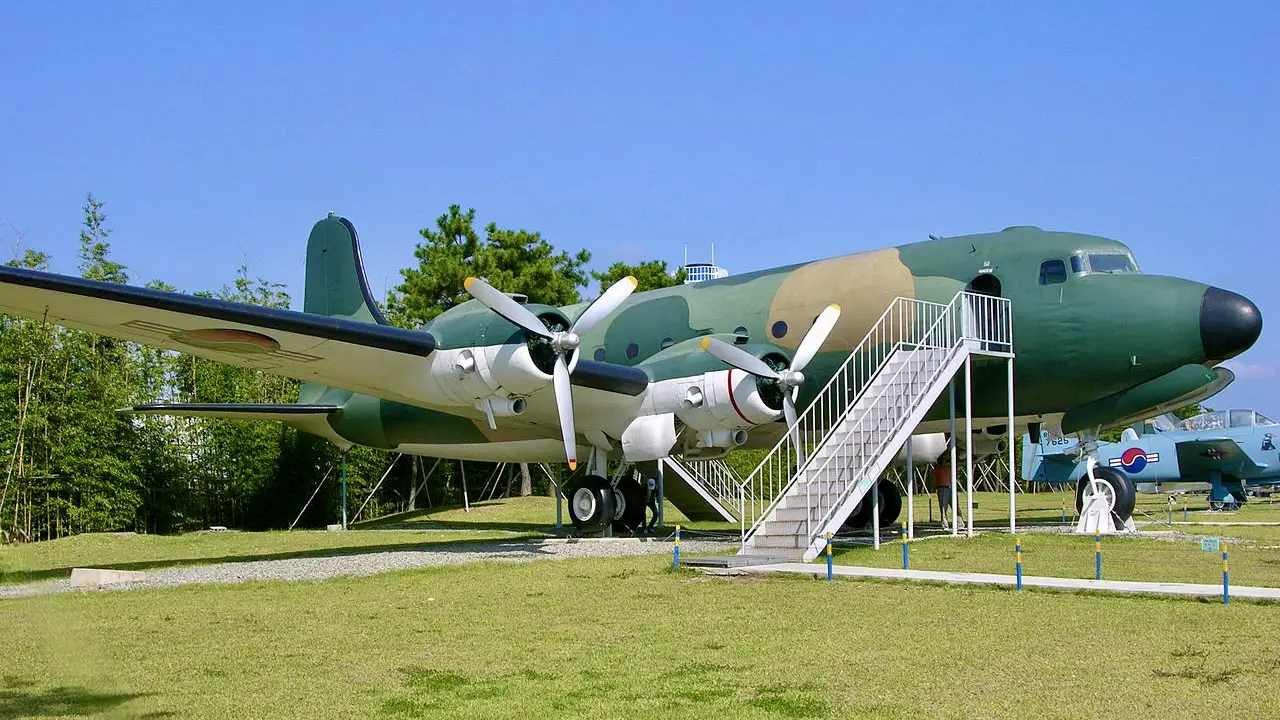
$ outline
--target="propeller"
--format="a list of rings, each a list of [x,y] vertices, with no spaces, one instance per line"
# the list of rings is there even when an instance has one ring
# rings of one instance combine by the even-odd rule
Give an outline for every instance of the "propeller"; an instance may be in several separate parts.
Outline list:
[[[497,314],[532,334],[546,339],[556,354],[552,375],[554,392],[566,455],[570,469],[576,471],[576,431],[574,425],[568,357],[576,351],[584,334],[609,315],[637,288],[638,282],[634,276],[628,276],[616,282],[591,303],[566,331],[553,331],[547,328],[537,316],[524,306],[481,279],[469,276],[464,282],[464,288],[473,298]]]
[[[812,361],[834,327],[840,315],[839,305],[831,304],[820,313],[802,340],[788,369],[777,371],[755,356],[735,346],[711,337],[705,337],[702,342],[703,349],[727,364],[757,377],[775,381],[783,391],[783,410],[794,445],[799,449],[799,440],[795,433],[798,417],[794,403],[799,387],[804,381],[803,369]]]

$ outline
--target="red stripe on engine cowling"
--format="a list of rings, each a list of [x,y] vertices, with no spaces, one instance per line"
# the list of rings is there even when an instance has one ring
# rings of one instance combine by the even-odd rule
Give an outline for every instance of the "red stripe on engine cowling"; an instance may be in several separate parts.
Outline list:
[[[734,397],[732,378],[732,368],[727,373],[728,387],[729,397],[732,407],[739,416],[741,418],[749,424],[752,424],[750,420],[743,414],[738,406]]]

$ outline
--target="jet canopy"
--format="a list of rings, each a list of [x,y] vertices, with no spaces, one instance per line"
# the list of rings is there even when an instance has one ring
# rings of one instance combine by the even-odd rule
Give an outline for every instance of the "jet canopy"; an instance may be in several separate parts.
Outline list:
[[[1214,430],[1232,428],[1246,428],[1258,426],[1275,426],[1280,424],[1266,416],[1252,410],[1236,409],[1236,410],[1208,412],[1183,420],[1177,429],[1195,431]]]

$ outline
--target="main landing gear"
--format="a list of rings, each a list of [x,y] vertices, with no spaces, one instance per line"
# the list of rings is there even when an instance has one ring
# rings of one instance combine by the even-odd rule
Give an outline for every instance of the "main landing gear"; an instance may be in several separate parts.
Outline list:
[[[612,482],[601,474],[584,475],[568,483],[565,490],[570,516],[576,530],[588,534],[603,533],[607,528],[617,532],[637,532],[645,525],[645,488],[630,474],[625,472],[625,466],[618,471]],[[598,472],[603,472],[602,461],[598,465],[593,463],[592,467]]]
[[[878,480],[880,507],[880,526],[882,530],[893,527],[901,513],[902,503],[901,495],[893,482],[885,479]],[[874,498],[873,493],[868,492],[845,521],[842,528],[847,531],[857,531],[873,526]]]

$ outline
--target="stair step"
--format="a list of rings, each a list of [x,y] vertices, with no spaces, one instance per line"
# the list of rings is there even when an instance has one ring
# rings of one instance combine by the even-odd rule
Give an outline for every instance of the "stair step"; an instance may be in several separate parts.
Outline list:
[[[757,533],[752,539],[752,546],[758,548],[766,548],[807,549],[809,544],[807,535],[802,534],[790,535],[764,535]]]

